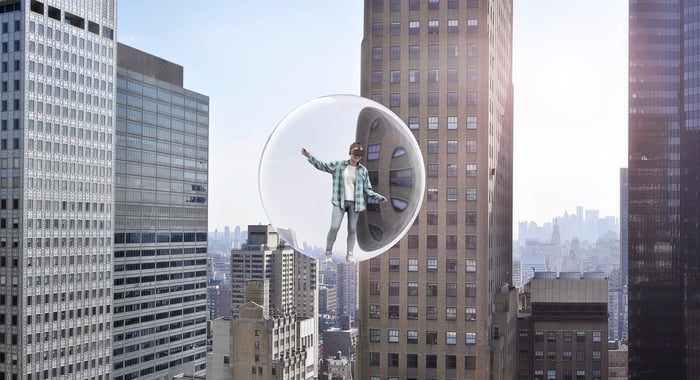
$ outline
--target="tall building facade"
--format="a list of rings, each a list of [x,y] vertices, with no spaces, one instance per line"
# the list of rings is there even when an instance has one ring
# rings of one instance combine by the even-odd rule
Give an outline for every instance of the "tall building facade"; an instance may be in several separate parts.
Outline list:
[[[419,143],[425,160],[427,193],[416,222],[399,244],[373,259],[360,263],[357,370],[357,379],[399,378],[511,379],[515,374],[515,290],[511,287],[512,255],[512,192],[513,92],[511,75],[512,53],[512,1],[454,0],[365,0],[361,95],[386,105],[405,121]],[[381,146],[371,148],[381,153]]]
[[[0,1],[0,18],[2,55],[0,117],[0,274],[0,374],[7,379],[53,379],[57,378],[110,379],[112,350],[111,337],[112,297],[113,169],[116,56],[116,3],[111,0],[86,1]]]
[[[209,97],[183,88],[183,67],[122,44],[118,44],[117,55],[115,179],[113,304],[113,379],[169,379],[178,374],[204,373],[206,365],[207,315],[208,110]]]
[[[695,379],[700,378],[700,257],[700,235],[696,232],[700,217],[700,148],[700,80],[698,73],[700,50],[696,47],[700,12],[699,2],[681,0],[671,1],[631,0],[629,4],[629,159],[628,164],[629,186],[629,271],[628,275],[629,311],[629,379]]]
[[[358,285],[358,265],[353,262],[347,262],[343,263],[337,263],[336,270],[337,275],[336,280],[336,284],[338,308],[338,317],[349,316],[355,321],[358,301],[357,293]]]

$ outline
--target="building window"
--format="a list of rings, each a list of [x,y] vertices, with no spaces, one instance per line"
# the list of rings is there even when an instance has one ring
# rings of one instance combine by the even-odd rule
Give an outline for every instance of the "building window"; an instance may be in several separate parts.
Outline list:
[[[376,13],[380,13],[383,11],[383,7],[384,1],[382,0],[373,0],[373,11]]]
[[[429,345],[436,345],[437,343],[437,331],[426,331],[426,344]]]
[[[468,91],[467,94],[467,105],[469,106],[473,106],[477,105],[477,92],[475,91]]]
[[[438,295],[438,284],[435,282],[429,282],[427,283],[426,292],[426,296],[431,297],[437,297]]]
[[[577,331],[576,336],[576,342],[579,343],[585,343],[586,339],[586,332],[584,331]]]
[[[399,341],[399,330],[395,329],[389,329],[388,332],[388,342],[391,343],[398,343]]]
[[[446,249],[457,249],[457,235],[446,235],[445,246]]]
[[[427,189],[427,195],[428,201],[437,201],[438,199],[438,189],[436,188],[431,187]]]
[[[476,177],[477,175],[477,165],[475,164],[467,164],[466,167],[466,176],[469,177]]]
[[[456,345],[457,339],[457,335],[456,331],[446,331],[445,334],[445,341],[446,345]]]
[[[437,235],[427,235],[426,238],[426,247],[430,249],[434,249],[438,248],[437,245]]]
[[[467,153],[476,153],[477,151],[477,147],[476,140],[467,140],[466,143],[466,149]]]
[[[370,334],[370,342],[372,342],[376,343],[380,342],[380,338],[381,330],[379,329],[371,329],[369,330]]]
[[[398,272],[400,269],[400,259],[398,258],[390,258],[389,261],[389,271],[392,272]]]
[[[400,59],[401,47],[400,45],[394,45],[390,47],[390,60],[398,60]]]
[[[390,96],[390,107],[400,107],[400,93],[391,93]]]
[[[548,351],[547,354],[547,360],[550,361],[556,361],[556,351]]]
[[[480,0],[467,0],[467,8],[478,8],[478,1]]]
[[[408,306],[407,309],[407,319],[410,320],[418,320],[418,306]]]
[[[467,80],[470,81],[476,81],[477,79],[477,69],[473,67],[469,67],[471,68],[467,68]]]
[[[394,84],[396,83],[400,83],[400,70],[391,70],[390,73],[390,83]],[[393,93],[392,96],[393,98]],[[399,95],[401,94],[396,94]]]
[[[448,116],[447,119],[447,129],[458,129],[458,117],[456,116]]]
[[[418,331],[416,330],[408,330],[407,333],[407,343],[410,344],[418,344]]]
[[[477,57],[478,55],[478,45],[475,43],[471,43],[467,44],[467,53],[468,57]]]
[[[563,331],[563,341],[566,342],[571,342],[572,340],[572,331]]]
[[[476,225],[477,221],[477,213],[473,211],[467,211],[465,214],[466,217],[465,220],[466,225]]]
[[[602,332],[600,331],[593,331],[592,334],[592,341],[594,342],[598,342],[598,343],[602,341]]]
[[[476,259],[467,259],[465,260],[465,264],[466,272],[468,273],[472,273],[476,272]]]
[[[426,306],[426,320],[437,320],[437,307],[435,306]],[[434,288],[437,288],[437,284],[436,287]]]
[[[474,332],[465,332],[465,344],[469,345],[473,345],[476,344],[476,333]]]
[[[437,355],[426,355],[426,368],[437,368]]]
[[[428,82],[434,83],[439,81],[439,70],[437,69],[428,69]],[[429,105],[430,103],[430,95],[429,97]],[[431,94],[438,94],[436,93],[428,93]]]
[[[431,34],[435,34],[439,33],[439,20],[429,20],[428,23],[428,33]]]
[[[476,319],[476,307],[465,307],[465,320],[468,321],[475,321]]]
[[[371,80],[372,84],[382,84],[382,72],[381,70],[377,70],[372,72],[372,78]]]
[[[401,7],[401,1],[399,0],[390,0],[390,11],[394,12],[399,11],[400,11]]]
[[[391,319],[398,319],[400,318],[399,305],[389,305],[388,308],[388,318]]]
[[[409,45],[409,59],[419,59],[420,57],[420,45]]]
[[[535,361],[543,361],[544,359],[544,351],[540,350],[536,350],[538,351],[535,351]]]
[[[446,188],[446,193],[447,201],[456,201],[458,200],[458,196],[457,195],[458,189],[455,187],[450,187]]]
[[[438,116],[428,116],[428,129],[430,130],[434,130],[439,128]]]
[[[447,54],[448,58],[457,58],[459,55],[459,51],[458,47],[459,45],[455,43],[451,43],[447,45]]]
[[[418,366],[418,361],[417,354],[407,354],[406,357],[406,364],[407,368],[417,368]]]
[[[447,105],[450,106],[457,106],[458,104],[458,97],[457,92],[448,92],[447,95]]]
[[[592,351],[592,360],[595,361],[601,361],[601,351]]]
[[[468,297],[476,297],[476,283],[465,283],[465,296]],[[476,263],[474,261],[474,269]]]
[[[457,175],[457,164],[447,164],[447,168],[446,173],[447,177],[456,177]]]
[[[372,28],[372,33],[374,37],[381,37],[383,34],[383,24],[380,22],[376,22],[378,23],[373,23]]]
[[[381,61],[383,58],[383,48],[381,47],[373,47],[372,50],[372,60],[375,61]]]
[[[428,9],[439,9],[439,0],[428,0]]]
[[[418,296],[418,291],[419,293],[418,287],[418,283],[416,282],[408,282],[407,285],[407,295],[410,296]]]
[[[370,304],[369,314],[369,318],[372,319],[380,319],[381,317],[380,309],[380,305],[378,304]]]
[[[379,258],[373,258],[371,259],[370,260],[370,272],[380,272],[381,270],[381,262]]]
[[[419,101],[420,97],[419,93],[409,93],[409,107],[415,107],[419,106]]]
[[[415,35],[419,34],[420,28],[420,22],[418,21],[410,21],[409,24],[409,35]]]
[[[436,140],[428,140],[428,154],[437,154],[438,152],[438,141]]]
[[[419,245],[418,243],[419,243],[418,235],[409,235],[408,238],[408,248],[411,249],[418,249]]]
[[[438,59],[439,57],[439,45],[437,44],[429,44],[428,47],[428,58],[433,59]]]
[[[380,282],[378,281],[370,281],[370,295],[380,295]]]
[[[476,356],[471,355],[467,355],[466,357],[465,355],[465,370],[475,370],[476,366]]]
[[[416,130],[420,128],[419,117],[413,116],[408,118],[408,125],[409,129],[414,130]]]
[[[397,296],[401,295],[399,293],[400,286],[399,282],[389,282],[389,296]]]
[[[446,307],[445,310],[446,314],[445,315],[445,320],[450,321],[455,321],[457,318],[457,308],[455,307]],[[455,338],[456,340],[456,335]]]
[[[466,200],[469,201],[476,201],[477,199],[477,194],[476,187],[467,187],[466,190]]]
[[[378,352],[370,352],[369,355],[369,366],[373,367],[380,366],[380,353]]]
[[[408,272],[417,272],[418,270],[418,259],[416,258],[409,258],[408,261]]]
[[[447,143],[447,153],[450,154],[457,154],[458,152],[458,141],[456,140],[448,140]]]
[[[458,26],[459,20],[457,19],[449,19],[448,22],[448,33],[458,33]]]
[[[458,70],[455,68],[448,68],[447,71],[447,81],[450,82],[457,82],[458,80]]]
[[[562,356],[563,361],[571,361],[572,359],[572,352],[570,351],[563,351]]]
[[[430,225],[438,225],[438,213],[435,211],[428,211],[427,214],[427,224]],[[435,167],[435,173],[437,173],[437,164],[430,164],[429,163],[429,167],[432,165],[436,166]]]
[[[470,33],[476,33],[478,30],[478,20],[476,19],[468,19],[467,22],[467,32]]]
[[[548,331],[547,334],[547,341],[550,342],[556,342],[556,336],[557,332],[555,331]]]
[[[390,35],[393,36],[399,36],[400,34],[400,22],[396,21],[390,23]]]
[[[408,79],[409,83],[418,83],[419,81],[419,70],[417,69],[409,69],[408,74]]]
[[[469,129],[477,129],[477,116],[467,116],[466,121],[466,128]]]
[[[431,258],[427,259],[427,272],[432,272],[434,273],[438,271],[438,264],[437,259],[436,259]]]
[[[392,367],[398,367],[399,365],[399,354],[393,352],[389,352],[391,353],[386,354],[387,358],[387,366]]]

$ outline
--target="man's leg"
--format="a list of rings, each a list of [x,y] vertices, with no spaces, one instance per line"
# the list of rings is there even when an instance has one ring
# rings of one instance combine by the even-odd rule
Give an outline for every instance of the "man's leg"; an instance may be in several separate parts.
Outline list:
[[[338,233],[344,214],[344,210],[337,206],[334,206],[332,211],[331,224],[330,228],[327,235],[327,239],[325,253],[325,259],[329,262],[332,258],[332,249]]]
[[[354,261],[353,252],[355,244],[356,238],[356,228],[359,216],[359,213],[355,211],[354,202],[346,202],[351,204],[346,206],[346,210],[348,214],[348,219],[347,248],[346,261]]]

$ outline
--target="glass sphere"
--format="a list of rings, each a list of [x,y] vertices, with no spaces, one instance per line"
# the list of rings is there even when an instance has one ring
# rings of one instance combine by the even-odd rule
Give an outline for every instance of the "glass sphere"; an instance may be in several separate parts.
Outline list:
[[[320,259],[324,258],[335,200],[337,205],[344,196],[342,170],[350,158],[350,145],[356,141],[364,147],[364,154],[359,163],[367,170],[358,167],[355,177],[367,177],[373,191],[384,197],[383,201],[364,195],[364,201],[356,201],[356,206],[364,203],[366,208],[358,214],[355,243],[352,250],[355,261],[366,260],[383,252],[394,245],[403,237],[415,220],[423,200],[425,183],[425,171],[421,151],[413,134],[399,117],[382,105],[366,98],[350,95],[333,95],[315,99],[300,106],[285,117],[271,133],[261,155],[258,174],[260,198],[270,222],[284,241],[302,253]],[[342,224],[332,246],[333,257],[338,260],[344,260],[349,246],[347,226],[348,214],[344,212]],[[356,187],[363,190],[365,182],[355,180]],[[302,155],[303,148],[309,153],[309,157]]]

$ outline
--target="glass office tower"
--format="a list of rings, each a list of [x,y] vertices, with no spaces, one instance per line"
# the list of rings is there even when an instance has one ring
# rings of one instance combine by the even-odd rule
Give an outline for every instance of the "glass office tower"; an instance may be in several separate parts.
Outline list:
[[[206,367],[207,273],[208,150],[209,97],[183,88],[183,67],[122,44],[118,44],[116,111],[115,210],[114,260],[113,353],[114,379],[170,379],[179,374],[203,374]]]
[[[663,1],[630,0],[629,46],[629,345],[630,379],[696,379],[700,377],[700,290],[697,285],[700,269],[698,225],[699,221],[700,161],[700,50],[697,45],[700,32],[700,1],[667,0]]]

